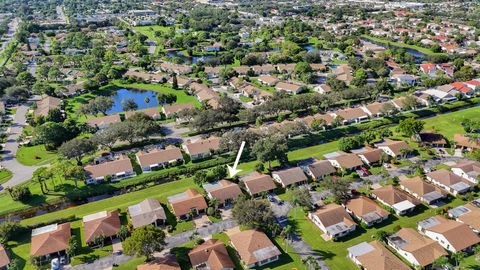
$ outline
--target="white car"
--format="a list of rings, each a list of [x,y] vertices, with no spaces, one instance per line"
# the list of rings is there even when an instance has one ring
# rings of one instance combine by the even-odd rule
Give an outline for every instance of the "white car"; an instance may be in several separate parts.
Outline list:
[[[60,269],[60,263],[58,258],[55,258],[51,260],[51,268],[52,270],[56,270]]]

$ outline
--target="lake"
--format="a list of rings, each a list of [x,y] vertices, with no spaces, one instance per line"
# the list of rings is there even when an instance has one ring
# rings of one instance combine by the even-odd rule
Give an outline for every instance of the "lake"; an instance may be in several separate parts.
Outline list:
[[[128,89],[118,89],[112,96],[114,103],[111,109],[107,111],[107,114],[113,114],[123,112],[122,100],[133,99],[138,106],[138,110],[159,106],[157,98],[157,92],[152,91],[148,91]],[[150,99],[148,103],[144,102],[146,97]]]
[[[419,51],[415,49],[397,46],[390,44],[391,47],[399,49],[405,49],[405,51],[412,55],[419,60],[423,60],[426,56],[426,54]],[[366,38],[362,37],[361,40],[368,42],[384,47],[387,45],[386,43],[375,41],[368,38]]]

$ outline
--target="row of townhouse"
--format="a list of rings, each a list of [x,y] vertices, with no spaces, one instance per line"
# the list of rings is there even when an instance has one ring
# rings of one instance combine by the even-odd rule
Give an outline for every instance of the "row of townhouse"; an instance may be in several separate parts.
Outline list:
[[[114,181],[119,181],[126,178],[136,176],[130,159],[126,155],[121,155],[116,159],[97,164],[89,165],[84,167],[87,177],[86,181],[88,184],[100,182],[107,180]],[[164,149],[157,148],[147,151],[140,151],[135,154],[135,158],[142,171],[146,173],[170,166],[183,163],[184,159],[181,149],[174,146],[168,146]],[[210,157],[215,152],[220,150],[220,138],[214,137],[202,139],[192,142],[187,142],[182,145],[183,151],[190,156],[190,160],[197,160]]]

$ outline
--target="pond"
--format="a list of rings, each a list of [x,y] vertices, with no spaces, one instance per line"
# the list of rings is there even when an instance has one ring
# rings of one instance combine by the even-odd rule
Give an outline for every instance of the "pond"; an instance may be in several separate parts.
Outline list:
[[[119,113],[124,111],[122,103],[123,100],[133,99],[138,106],[138,110],[159,106],[157,98],[157,92],[152,91],[148,91],[128,89],[118,89],[112,96],[114,103],[111,109],[107,111],[107,114],[112,114]],[[147,96],[149,100],[148,104],[146,100]]]
[[[212,59],[216,57],[213,55],[196,56],[192,56],[192,57],[184,55],[182,52],[178,51],[168,51],[167,53],[166,51],[166,56],[171,59],[178,58],[182,59],[182,61],[186,64],[196,64],[199,62],[204,62],[210,59]]]
[[[426,54],[419,51],[415,49],[397,46],[390,44],[391,47],[399,49],[405,49],[405,51],[412,55],[418,60],[423,60],[426,56]],[[382,42],[375,41],[368,38],[361,38],[361,40],[375,44],[380,46],[385,47],[386,44]]]

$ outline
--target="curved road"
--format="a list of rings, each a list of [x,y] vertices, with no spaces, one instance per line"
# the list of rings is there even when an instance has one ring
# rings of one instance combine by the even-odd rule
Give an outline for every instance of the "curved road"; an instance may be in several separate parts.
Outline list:
[[[5,168],[12,172],[12,178],[1,186],[5,187],[12,187],[27,181],[31,179],[34,171],[39,167],[35,166],[26,166],[18,162],[15,157],[18,147],[17,138],[22,134],[22,130],[26,123],[25,115],[27,114],[29,108],[28,105],[21,105],[17,107],[17,110],[13,118],[13,122],[10,128],[10,133],[6,142],[5,147],[2,151],[4,155],[2,160],[0,161],[0,165]]]

